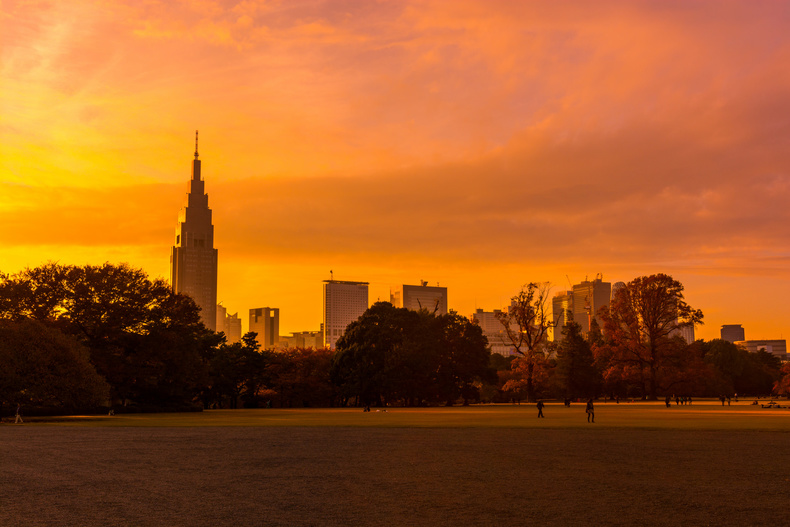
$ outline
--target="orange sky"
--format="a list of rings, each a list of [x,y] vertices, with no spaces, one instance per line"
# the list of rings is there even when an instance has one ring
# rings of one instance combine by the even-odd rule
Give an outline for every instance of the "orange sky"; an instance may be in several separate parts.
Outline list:
[[[790,294],[790,99],[790,2],[712,1],[591,2],[433,1],[15,1],[1,0],[0,19],[0,271],[12,272],[53,259],[66,263],[130,262],[156,276],[169,277],[169,252],[190,173],[195,128],[200,130],[200,151],[219,252],[219,300],[246,321],[249,308],[268,306],[281,308],[281,332],[317,329],[321,321],[321,280],[329,278],[371,281],[371,300],[388,299],[389,285],[427,281],[449,287],[450,307],[464,314],[501,307],[525,281],[550,281],[560,288],[601,272],[611,282],[663,271],[685,283],[687,301],[706,315],[697,337],[716,338],[722,324],[743,323],[747,338],[785,338]]]

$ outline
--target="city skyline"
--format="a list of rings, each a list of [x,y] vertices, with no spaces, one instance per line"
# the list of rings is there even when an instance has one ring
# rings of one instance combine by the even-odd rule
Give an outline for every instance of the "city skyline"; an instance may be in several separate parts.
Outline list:
[[[181,206],[192,132],[198,128],[220,259],[217,301],[246,320],[249,308],[279,307],[281,334],[318,329],[321,319],[321,283],[328,278],[369,282],[370,302],[389,299],[390,286],[427,282],[447,288],[451,308],[464,315],[502,308],[526,281],[552,282],[557,292],[600,273],[611,284],[663,271],[685,284],[686,301],[706,314],[697,338],[716,339],[723,324],[742,324],[750,339],[785,339],[790,276],[790,232],[787,104],[790,15],[785,3],[570,2],[561,4],[498,2],[285,3],[269,2],[100,3],[78,0],[66,3],[4,2],[0,23],[3,39],[0,99],[0,272],[12,273],[53,259],[65,264],[125,262],[167,279],[174,214]]]

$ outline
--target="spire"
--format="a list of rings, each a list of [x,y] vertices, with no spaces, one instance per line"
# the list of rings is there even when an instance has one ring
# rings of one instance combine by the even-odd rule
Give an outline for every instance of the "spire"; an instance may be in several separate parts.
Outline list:
[[[198,132],[196,129],[195,144],[195,154],[194,152],[195,159],[198,159]]]

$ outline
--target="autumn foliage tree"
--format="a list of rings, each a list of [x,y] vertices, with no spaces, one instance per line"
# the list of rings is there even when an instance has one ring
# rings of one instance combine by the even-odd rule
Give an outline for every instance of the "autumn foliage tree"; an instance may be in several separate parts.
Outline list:
[[[518,367],[523,370],[519,377],[523,383],[529,401],[535,401],[535,380],[536,366],[543,355],[542,346],[546,340],[549,328],[554,326],[551,315],[547,309],[549,290],[549,284],[529,283],[522,287],[521,291],[511,299],[511,304],[507,311],[498,312],[496,316],[503,326],[505,333],[515,352],[520,357]]]
[[[664,273],[636,278],[616,291],[609,306],[603,307],[599,314],[604,323],[604,331],[607,344],[597,349],[597,356],[604,369],[604,376],[610,381],[618,378],[626,382],[639,385],[643,396],[655,400],[660,389],[668,389],[666,382],[677,369],[674,363],[677,358],[678,347],[672,343],[673,335],[680,329],[702,323],[703,315],[701,311],[694,309],[685,302],[683,294],[683,284]]]

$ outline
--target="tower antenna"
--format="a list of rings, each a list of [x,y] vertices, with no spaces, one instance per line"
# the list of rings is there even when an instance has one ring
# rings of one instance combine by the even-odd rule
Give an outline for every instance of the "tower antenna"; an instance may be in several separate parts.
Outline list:
[[[196,130],[195,143],[195,154],[194,152],[195,159],[198,159],[198,130]]]

